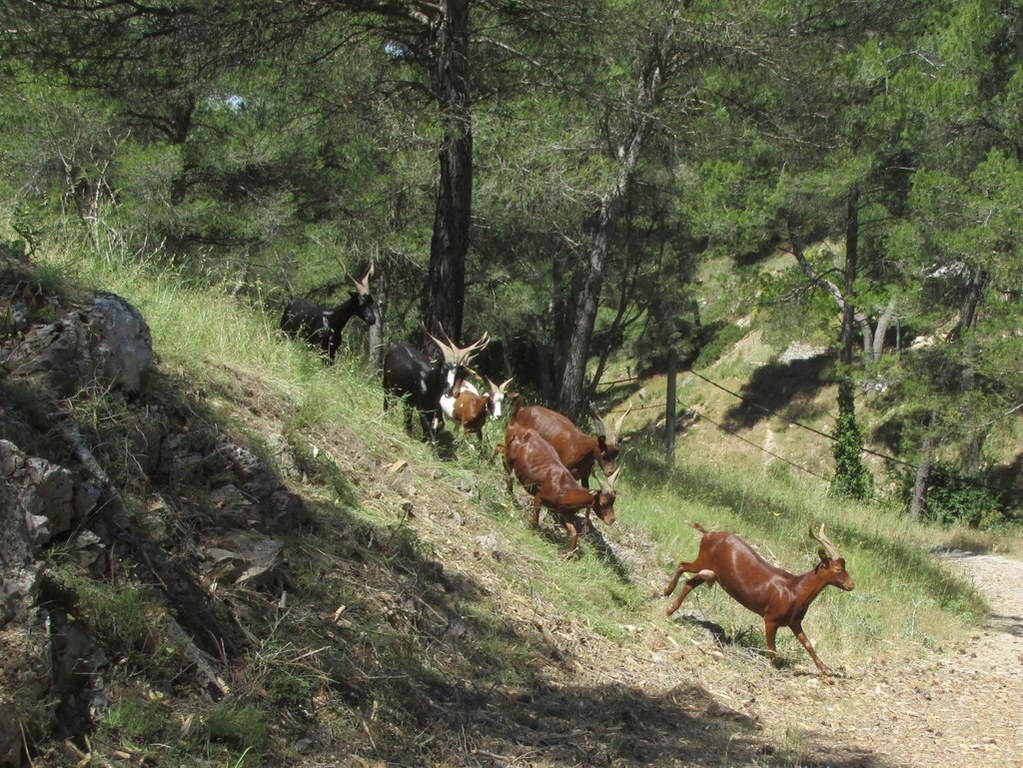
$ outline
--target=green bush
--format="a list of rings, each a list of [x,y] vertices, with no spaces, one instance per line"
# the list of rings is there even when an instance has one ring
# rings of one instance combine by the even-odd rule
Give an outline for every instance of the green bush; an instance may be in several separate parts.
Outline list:
[[[851,387],[844,385],[840,387],[839,400],[839,416],[837,428],[837,441],[833,449],[835,464],[835,472],[831,486],[831,492],[835,495],[851,499],[862,500],[868,499],[872,491],[872,478],[862,458],[863,440],[862,430],[856,420],[854,403]]]
[[[700,370],[714,364],[733,346],[747,334],[748,330],[734,324],[725,324],[718,327],[711,327],[705,328],[700,341],[700,348],[692,364],[692,368]]]
[[[926,502],[926,514],[928,518],[942,525],[961,523],[974,528],[990,528],[1006,520],[1004,506],[997,492],[986,486],[982,479],[965,477],[956,471],[946,468],[940,468],[932,471],[932,484],[928,490]]]

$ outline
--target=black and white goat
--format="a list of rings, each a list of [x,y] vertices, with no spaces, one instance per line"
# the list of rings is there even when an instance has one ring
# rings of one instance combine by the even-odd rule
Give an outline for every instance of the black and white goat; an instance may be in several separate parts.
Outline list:
[[[358,315],[368,326],[374,324],[376,320],[374,301],[369,291],[369,280],[374,270],[372,263],[362,280],[351,278],[355,286],[348,300],[333,308],[321,306],[304,299],[294,299],[287,304],[280,325],[281,329],[292,337],[304,339],[312,345],[320,348],[326,356],[328,363],[332,363],[341,344],[343,330],[351,317]]]
[[[386,395],[407,398],[405,406],[415,408],[419,413],[424,433],[431,444],[436,444],[436,431],[444,426],[441,404],[441,399],[452,394],[468,372],[468,365],[473,355],[489,343],[489,335],[485,332],[477,341],[465,348],[460,348],[448,339],[446,344],[430,334],[442,355],[441,360],[435,362],[420,350],[408,343],[392,343],[387,350],[384,361],[383,385]],[[406,427],[411,428],[411,414],[406,410]],[[389,401],[385,398],[385,411]]]

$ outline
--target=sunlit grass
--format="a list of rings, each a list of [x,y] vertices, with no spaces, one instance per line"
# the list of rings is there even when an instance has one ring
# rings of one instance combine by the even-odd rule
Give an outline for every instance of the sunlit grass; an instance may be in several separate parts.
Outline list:
[[[62,270],[95,287],[119,293],[139,307],[151,329],[162,368],[205,389],[214,407],[221,401],[226,419],[235,410],[231,395],[243,387],[245,402],[264,401],[285,429],[329,454],[336,439],[352,440],[380,461],[407,461],[416,485],[440,482],[473,500],[488,516],[509,553],[492,564],[500,577],[523,593],[560,606],[565,615],[617,640],[623,638],[623,626],[642,620],[662,620],[666,602],[659,593],[679,559],[694,557],[700,538],[690,523],[737,532],[773,561],[794,572],[807,571],[816,564],[816,546],[807,536],[807,528],[823,525],[844,556],[857,585],[855,592],[826,591],[811,609],[805,626],[826,659],[868,655],[893,643],[939,644],[979,617],[982,607],[974,591],[936,565],[927,551],[942,537],[910,523],[902,512],[879,505],[857,505],[829,498],[825,484],[796,474],[716,461],[695,440],[681,441],[673,466],[664,461],[662,448],[636,439],[625,454],[616,530],[601,531],[612,544],[623,527],[650,543],[649,555],[663,579],[654,587],[637,579],[627,563],[616,571],[594,537],[581,539],[579,558],[564,559],[565,535],[545,510],[539,535],[529,531],[524,492],[516,485],[514,498],[508,496],[499,462],[490,461],[493,446],[501,437],[500,426],[489,426],[484,449],[469,447],[460,437],[451,438],[447,460],[439,458],[428,446],[404,434],[400,409],[383,412],[379,380],[359,353],[342,354],[335,366],[327,366],[303,344],[286,339],[276,328],[277,311],[247,304],[208,288],[195,287],[167,272],[154,272],[137,265],[66,261],[53,257]],[[763,626],[759,618],[738,606],[720,590],[698,590],[688,598],[683,610],[698,608],[732,635]],[[355,511],[373,523],[396,524],[393,511],[363,499]],[[779,651],[790,657],[803,654],[793,637],[779,633]]]

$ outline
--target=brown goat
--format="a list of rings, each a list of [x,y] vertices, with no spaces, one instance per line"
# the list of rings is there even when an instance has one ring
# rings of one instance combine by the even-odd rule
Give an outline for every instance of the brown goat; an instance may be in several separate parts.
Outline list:
[[[631,410],[631,404],[612,429],[608,429],[601,417],[593,410],[598,430],[598,435],[588,435],[581,430],[567,417],[553,410],[540,406],[518,408],[516,403],[509,421],[535,430],[553,446],[562,463],[584,487],[588,489],[594,463],[598,463],[605,475],[609,476],[615,471],[615,462],[621,445],[628,441],[630,437],[618,438],[625,418]]]
[[[532,515],[530,529],[537,530],[541,505],[547,507],[561,523],[569,534],[570,540],[566,554],[570,555],[577,547],[578,533],[575,522],[575,512],[586,509],[586,527],[589,528],[589,515],[592,510],[606,524],[611,525],[615,522],[614,503],[616,494],[613,486],[621,468],[600,482],[600,491],[582,488],[561,461],[553,447],[534,429],[513,424],[508,428],[502,449],[509,474],[507,479],[508,491],[512,491],[512,472],[532,497]]]
[[[777,663],[775,640],[778,627],[789,626],[822,673],[831,673],[830,669],[820,660],[803,631],[801,623],[810,605],[825,587],[832,585],[849,592],[855,585],[835,547],[826,537],[823,524],[818,535],[809,530],[810,537],[821,545],[818,550],[820,561],[812,571],[797,576],[767,562],[751,547],[736,535],[726,532],[709,532],[696,523],[693,527],[703,534],[697,558],[691,562],[682,562],[663,591],[666,597],[674,591],[682,574],[688,572],[698,574],[687,581],[679,596],[667,611],[669,617],[677,610],[690,591],[704,583],[713,584],[716,580],[728,594],[743,606],[763,617],[769,655],[772,665]]]
[[[484,426],[488,417],[496,420],[502,416],[502,405],[505,398],[504,388],[512,381],[511,377],[499,385],[486,378],[490,390],[482,395],[467,381],[462,381],[459,390],[451,397],[442,397],[441,402],[445,415],[454,421],[460,423],[467,437],[474,435],[482,444]]]

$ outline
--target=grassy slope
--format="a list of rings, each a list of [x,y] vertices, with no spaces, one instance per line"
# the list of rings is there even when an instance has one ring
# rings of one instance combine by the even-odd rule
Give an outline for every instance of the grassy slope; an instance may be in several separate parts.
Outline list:
[[[138,305],[152,328],[161,371],[201,398],[225,431],[270,458],[267,435],[279,432],[317,461],[302,488],[322,523],[317,533],[299,532],[288,543],[295,587],[286,611],[265,598],[252,598],[262,615],[252,630],[259,643],[235,682],[232,701],[212,707],[195,700],[162,705],[165,716],[138,732],[110,717],[102,734],[106,747],[173,763],[187,753],[200,764],[229,764],[250,747],[268,763],[295,758],[296,742],[313,730],[316,759],[360,753],[405,764],[452,761],[459,742],[456,709],[472,699],[473,711],[501,709],[490,693],[527,697],[545,686],[549,669],[566,665],[561,636],[597,633],[627,654],[643,656],[646,625],[675,644],[706,644],[705,629],[664,619],[660,590],[677,560],[695,553],[697,538],[687,521],[736,531],[793,571],[814,564],[806,526],[823,522],[848,561],[858,586],[850,595],[827,591],[810,612],[806,629],[830,664],[849,666],[894,646],[936,646],[960,632],[980,608],[974,594],[934,566],[925,550],[947,534],[911,528],[897,511],[829,500],[821,483],[789,469],[763,471],[764,456],[738,448],[703,423],[682,439],[672,467],[641,434],[626,454],[617,524],[583,545],[583,557],[566,562],[559,556],[565,539],[545,520],[542,536],[530,535],[522,509],[507,498],[497,466],[456,440],[453,460],[440,460],[422,444],[404,436],[397,413],[383,413],[377,380],[353,355],[329,370],[299,345],[283,341],[274,328],[274,317],[139,271],[77,264],[60,268],[86,283],[120,293]],[[759,622],[716,589],[692,600],[742,648],[762,648]],[[153,710],[142,675],[110,687],[142,713]],[[523,736],[496,727],[469,746],[496,749]],[[686,381],[680,397],[709,408],[721,394]],[[781,653],[790,663],[801,667],[808,661],[792,637],[779,635]],[[721,363],[729,381],[737,381],[758,349]],[[629,427],[643,427],[643,410]],[[144,743],[170,743],[169,751]]]

